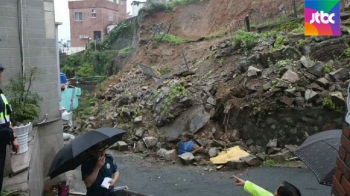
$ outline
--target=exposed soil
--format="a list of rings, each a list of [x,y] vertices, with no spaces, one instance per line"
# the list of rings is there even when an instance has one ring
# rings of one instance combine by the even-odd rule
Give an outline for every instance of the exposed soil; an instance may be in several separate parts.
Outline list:
[[[171,67],[172,71],[184,69],[185,63],[181,51],[184,52],[191,68],[199,78],[211,71],[212,76],[216,73],[226,73],[233,69],[233,64],[237,61],[237,56],[227,57],[224,62],[219,63],[219,59],[213,59],[213,52],[210,48],[220,42],[226,42],[231,43],[232,37],[231,31],[237,28],[237,21],[244,19],[247,14],[251,14],[251,23],[260,24],[269,21],[273,21],[285,13],[279,11],[279,6],[284,5],[286,12],[290,13],[293,8],[290,1],[284,0],[266,0],[262,1],[250,0],[240,1],[242,0],[225,0],[213,1],[205,0],[205,1],[177,7],[170,11],[144,15],[141,21],[140,28],[140,40],[149,40],[152,36],[155,30],[156,25],[163,23],[163,29],[166,29],[172,23],[169,34],[186,39],[197,40],[201,38],[213,36],[211,39],[205,39],[205,41],[185,43],[177,45],[169,44],[162,44],[158,46],[154,43],[150,45],[140,45],[133,55],[126,61],[126,65],[123,72],[129,72],[135,63],[140,63],[144,65],[149,66],[158,71],[167,66]],[[304,2],[301,0],[296,0],[296,6],[299,7]],[[130,78],[130,75],[124,75],[123,78]],[[216,39],[217,35],[222,35]]]
[[[142,29],[153,31],[154,29],[154,25],[162,23],[165,25],[172,23],[172,27],[169,32],[170,34],[184,38],[189,38],[195,40],[201,37],[204,37],[228,30],[235,25],[236,21],[244,19],[246,15],[250,14],[254,23],[267,22],[263,19],[270,20],[278,17],[282,14],[278,12],[278,8],[283,4],[288,12],[290,12],[292,8],[291,1],[279,0],[272,1],[266,0],[259,1],[253,0],[247,0],[243,1],[235,0],[226,0],[212,1],[207,0],[197,3],[193,3],[188,5],[175,7],[171,12],[161,12],[147,17],[143,23],[144,28]],[[295,5],[300,6],[303,1],[297,0]],[[255,17],[257,12],[259,12],[259,18]],[[145,38],[146,34],[140,38]]]

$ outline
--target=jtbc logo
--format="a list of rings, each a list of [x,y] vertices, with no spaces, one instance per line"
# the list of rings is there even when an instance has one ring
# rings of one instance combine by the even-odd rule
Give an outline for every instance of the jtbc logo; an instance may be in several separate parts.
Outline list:
[[[312,14],[312,18],[310,22],[312,24],[316,22],[316,23],[321,24],[329,24],[327,23],[335,24],[335,22],[333,18],[335,14],[333,12],[332,14],[324,13],[322,10],[320,13],[318,12]]]

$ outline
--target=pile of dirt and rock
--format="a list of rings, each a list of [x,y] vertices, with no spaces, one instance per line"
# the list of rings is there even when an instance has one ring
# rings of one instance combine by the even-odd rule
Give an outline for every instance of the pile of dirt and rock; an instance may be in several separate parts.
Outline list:
[[[184,43],[179,45],[165,44],[141,45],[129,60],[122,73],[110,79],[101,90],[96,90],[95,96],[98,100],[92,107],[94,115],[76,120],[73,131],[76,135],[84,131],[104,126],[116,127],[129,130],[123,141],[117,143],[114,147],[120,150],[129,150],[135,152],[145,152],[169,161],[177,160],[176,146],[184,132],[193,134],[193,140],[203,149],[194,155],[188,154],[181,157],[184,163],[208,164],[209,159],[216,156],[222,151],[234,146],[240,146],[253,155],[243,160],[227,163],[228,168],[240,168],[246,164],[256,166],[267,160],[278,162],[289,160],[293,157],[294,145],[299,145],[310,135],[318,132],[337,128],[341,126],[348,93],[346,89],[349,82],[348,46],[350,38],[346,30],[341,37],[306,37],[301,33],[293,33],[281,30],[276,32],[269,32],[260,34],[240,31],[235,34],[243,33],[243,38],[226,36],[197,42]],[[142,69],[135,67],[135,63],[148,65],[154,72],[167,66],[172,68],[171,72],[157,78],[151,77]],[[185,62],[181,53],[182,49],[187,51],[187,58]],[[148,57],[154,55],[158,57],[151,62]],[[153,17],[153,23],[162,21]],[[145,24],[151,22],[144,19]]]

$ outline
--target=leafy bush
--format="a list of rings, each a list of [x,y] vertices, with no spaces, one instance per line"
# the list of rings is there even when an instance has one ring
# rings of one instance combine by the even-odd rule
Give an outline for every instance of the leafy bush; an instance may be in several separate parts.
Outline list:
[[[280,34],[278,35],[277,35],[274,45],[275,48],[280,49],[284,46],[282,45],[284,45],[289,42],[288,38],[287,37]]]
[[[40,111],[39,102],[42,101],[42,97],[38,93],[30,91],[32,84],[36,77],[39,72],[37,67],[31,67],[28,73],[23,74],[21,73],[16,74],[16,76],[9,79],[9,85],[5,87],[5,89],[9,97],[9,102],[11,105],[13,111],[11,114],[11,121],[14,126],[18,126],[21,124],[26,124],[30,122],[39,117]]]
[[[343,53],[346,57],[350,57],[350,48],[349,47],[345,49]]]
[[[178,6],[185,5],[193,3],[205,1],[203,0],[175,0],[168,3],[151,3],[145,7],[141,8],[141,9],[139,12],[139,13],[146,12],[152,15],[155,13],[160,12],[169,11],[173,9],[174,7]]]
[[[204,0],[175,0],[171,2],[169,6],[169,7],[173,7],[183,5],[185,5],[198,2],[202,2]]]
[[[171,9],[171,7],[166,5],[167,4],[159,3],[151,3],[147,6],[142,8],[141,9],[139,12],[140,14],[143,10],[144,11],[148,13],[152,13],[151,14],[164,11]]]
[[[94,41],[89,44],[84,52],[71,55],[61,60],[60,64],[61,66],[61,71],[65,73],[69,77],[79,76],[80,77],[105,76],[111,75],[115,74],[116,70],[114,67],[114,58],[112,48],[112,44],[119,38],[123,40],[129,40],[129,38],[124,35],[132,36],[134,31],[135,23],[128,24],[122,23],[111,31],[104,41],[100,43],[96,43],[96,51],[95,49],[95,45]],[[130,43],[126,41],[118,42],[118,46],[116,50],[120,47],[125,47],[119,51],[119,55],[126,55],[130,53],[132,49],[130,46],[126,46]]]
[[[168,66],[163,67],[160,71],[160,72],[162,75],[167,74],[171,72],[171,68]]]
[[[89,76],[103,75],[101,76],[110,74],[110,70],[113,66],[113,54],[108,51],[95,51],[94,53],[94,57],[93,61],[95,66],[93,66],[93,68],[94,72],[88,72],[92,74],[94,74]]]
[[[332,100],[331,97],[325,97],[323,100],[322,105],[323,107],[328,109],[333,110],[337,109],[336,105],[335,104]]]
[[[121,34],[126,33],[133,35],[134,29],[135,24],[136,26],[136,22],[129,24],[123,23],[119,25],[120,26],[114,28],[109,34],[106,39],[105,38],[101,44],[100,50],[102,51],[106,50],[110,50],[114,41],[118,39],[121,35]],[[123,45],[122,47],[124,47]]]
[[[118,56],[123,56],[123,57],[127,56],[132,52],[133,48],[131,46],[127,46],[129,47],[124,48],[120,50],[119,50],[118,54],[120,55]]]
[[[76,75],[80,77],[86,77],[93,76],[94,74],[94,68],[92,64],[85,62],[82,66],[81,65],[79,69],[76,74]]]
[[[99,101],[97,98],[95,98],[93,93],[89,91],[83,90],[82,94],[85,95],[80,98],[79,105],[74,111],[75,112],[73,118],[75,119],[79,119],[83,117],[87,117],[88,116],[93,115],[93,111],[91,107],[95,105],[95,103]]]
[[[182,85],[178,82],[172,82],[168,84],[168,86],[170,89],[170,91],[165,95],[164,99],[163,104],[161,107],[161,114],[163,117],[168,115],[170,111],[173,104],[174,104],[182,98],[182,97],[191,95],[190,94],[190,92]],[[159,97],[159,94],[158,95]]]
[[[190,40],[188,39],[184,39],[173,35],[167,34],[165,34],[161,41],[161,42],[165,42],[173,44],[177,44],[189,42]],[[154,37],[157,39],[158,40],[164,35],[158,35]]]
[[[324,69],[325,73],[329,73],[335,71],[336,69],[330,64],[325,64]]]
[[[304,27],[300,26],[301,27],[296,28],[291,31],[292,33],[299,34],[304,33]]]
[[[258,34],[254,32],[248,32],[241,30],[237,30],[233,38],[233,46],[236,47],[242,47],[240,48],[250,49],[254,47],[256,43],[257,38],[259,38],[259,34]]]
[[[273,166],[279,163],[273,160],[269,159],[265,161],[264,164],[265,165],[269,166]]]
[[[76,67],[80,65],[82,60],[82,56],[80,54],[77,53],[70,55],[67,57],[61,60],[61,64],[60,62],[61,68],[66,66],[67,67]]]

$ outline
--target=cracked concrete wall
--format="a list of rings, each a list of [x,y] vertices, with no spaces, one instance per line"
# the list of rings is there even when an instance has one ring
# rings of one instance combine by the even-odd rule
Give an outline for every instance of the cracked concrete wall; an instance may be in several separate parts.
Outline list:
[[[36,121],[39,122],[44,118],[45,114],[49,115],[46,124],[39,127],[34,146],[34,153],[32,153],[29,176],[29,186],[31,190],[31,195],[42,195],[43,190],[46,185],[54,183],[63,178],[58,178],[53,181],[45,178],[52,160],[55,154],[63,145],[61,115],[59,108],[60,95],[59,92],[59,68],[57,62],[57,44],[55,30],[54,5],[53,0],[0,0],[0,62],[7,68],[3,75],[3,81],[2,88],[8,84],[8,79],[11,78],[22,71],[21,58],[21,41],[19,32],[20,13],[17,3],[22,2],[23,30],[23,55],[25,70],[27,73],[30,66],[36,66],[41,71],[32,86],[31,90],[39,93],[43,98],[41,105],[41,111],[40,118]]]

